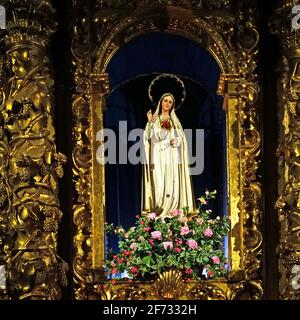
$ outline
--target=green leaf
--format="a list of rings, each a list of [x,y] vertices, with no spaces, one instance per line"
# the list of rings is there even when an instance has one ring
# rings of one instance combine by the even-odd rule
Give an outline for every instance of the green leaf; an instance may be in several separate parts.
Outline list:
[[[142,260],[144,264],[148,267],[151,267],[151,263],[152,261],[151,256],[147,256],[142,259]]]

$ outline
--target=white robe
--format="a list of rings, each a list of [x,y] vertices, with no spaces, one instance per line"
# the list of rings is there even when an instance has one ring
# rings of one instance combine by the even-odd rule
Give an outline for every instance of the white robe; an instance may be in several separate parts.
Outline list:
[[[188,207],[191,213],[195,208],[195,204],[192,185],[189,170],[188,152],[186,139],[181,125],[173,110],[170,117],[172,125],[170,131],[161,127],[159,116],[154,122],[148,122],[146,126],[144,134],[145,162],[143,167],[142,198],[142,212],[156,212],[159,217],[168,217],[172,211],[176,209],[182,209]],[[173,138],[176,143],[172,146],[170,142]]]

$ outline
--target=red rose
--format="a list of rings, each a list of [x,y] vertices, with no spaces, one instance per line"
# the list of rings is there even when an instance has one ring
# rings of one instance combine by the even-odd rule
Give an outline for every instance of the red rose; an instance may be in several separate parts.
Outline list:
[[[209,276],[207,277],[211,277],[215,274],[214,273],[213,271],[208,271],[207,275]]]
[[[134,274],[138,272],[138,268],[136,267],[132,267],[130,270],[131,273]]]
[[[118,273],[118,269],[117,268],[113,268],[111,272],[111,274],[117,274]]]
[[[186,269],[185,272],[186,274],[190,275],[194,272],[193,271],[190,267],[189,269]]]

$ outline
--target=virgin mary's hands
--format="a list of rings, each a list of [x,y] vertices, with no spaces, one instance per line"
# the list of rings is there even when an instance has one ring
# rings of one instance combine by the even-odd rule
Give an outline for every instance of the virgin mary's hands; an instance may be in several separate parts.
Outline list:
[[[153,117],[152,112],[150,109],[147,113],[147,117],[149,122],[151,122]]]
[[[176,140],[175,139],[171,139],[170,141],[170,145],[174,147],[175,145],[176,147]]]
[[[147,117],[149,122],[154,122],[157,118],[157,116],[156,115],[152,115],[152,111],[150,109],[147,113]]]

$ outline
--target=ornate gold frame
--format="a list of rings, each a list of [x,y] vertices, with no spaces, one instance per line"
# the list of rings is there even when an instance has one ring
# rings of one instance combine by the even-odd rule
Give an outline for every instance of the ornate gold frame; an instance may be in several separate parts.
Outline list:
[[[282,50],[282,56],[279,62],[278,73],[278,84],[277,88],[278,96],[278,114],[279,124],[277,156],[278,160],[278,198],[274,207],[278,210],[279,234],[279,242],[277,247],[278,257],[278,267],[280,276],[279,283],[279,298],[286,300],[299,300],[300,294],[297,280],[299,272],[300,258],[300,239],[299,235],[300,225],[299,178],[299,101],[300,97],[299,80],[299,66],[300,62],[299,41],[299,30],[291,30],[290,26],[291,20],[294,16],[291,15],[292,9],[297,2],[284,1],[275,11],[269,23],[271,32],[278,37]]]
[[[263,294],[260,271],[262,247],[261,220],[261,187],[259,177],[257,172],[260,164],[261,142],[261,133],[258,118],[258,104],[259,88],[256,72],[258,33],[255,27],[254,10],[248,8],[247,24],[243,24],[245,13],[241,7],[235,16],[230,9],[230,5],[225,1],[221,11],[208,12],[206,7],[196,8],[184,1],[171,1],[173,5],[168,5],[166,0],[154,5],[144,1],[143,7],[139,5],[139,1],[131,1],[125,5],[118,5],[114,8],[107,9],[104,1],[86,6],[78,0],[74,6],[81,9],[81,15],[75,23],[72,50],[75,68],[74,77],[76,87],[73,100],[74,127],[73,131],[75,144],[73,153],[75,186],[78,194],[74,209],[75,234],[74,239],[75,256],[73,266],[76,286],[75,293],[77,299],[99,298],[104,299],[159,299],[164,298],[197,299],[261,299]],[[105,203],[104,167],[98,164],[96,158],[96,151],[102,141],[96,141],[96,131],[103,127],[103,117],[102,112],[105,108],[105,97],[109,91],[108,76],[105,69],[112,57],[123,44],[142,34],[158,31],[161,27],[162,9],[168,19],[164,23],[164,31],[181,35],[199,43],[213,55],[222,70],[218,93],[224,96],[224,105],[227,115],[228,205],[232,225],[229,238],[229,255],[231,259],[231,270],[227,279],[197,283],[182,284],[180,275],[164,273],[156,283],[120,284],[104,290],[100,283],[103,278]],[[134,9],[139,10],[138,17],[129,13]],[[97,38],[97,45],[93,47],[91,40]],[[239,34],[238,40],[234,41],[233,34]],[[97,30],[94,35],[91,30]],[[170,295],[170,285],[173,289]]]

